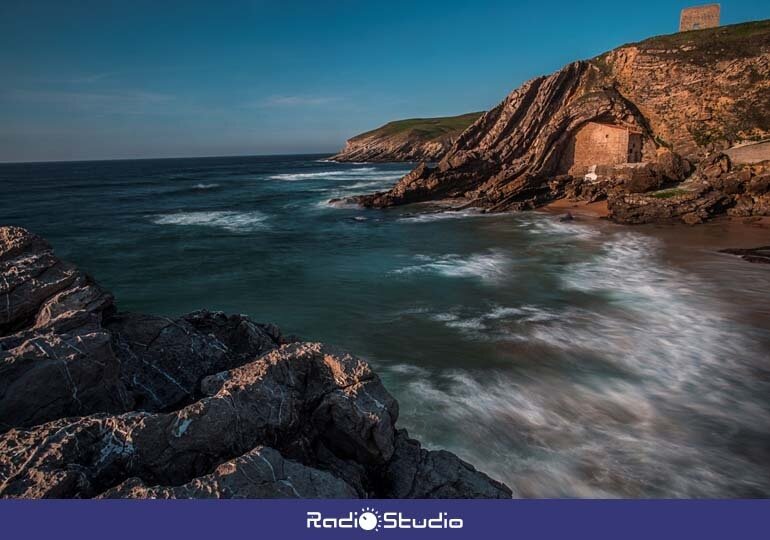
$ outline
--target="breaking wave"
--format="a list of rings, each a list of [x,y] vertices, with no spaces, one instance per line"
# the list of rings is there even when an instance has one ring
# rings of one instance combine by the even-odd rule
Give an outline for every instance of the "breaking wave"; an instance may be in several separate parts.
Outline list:
[[[361,167],[361,168],[304,173],[282,173],[269,176],[269,179],[285,181],[297,181],[319,179],[338,180],[342,180],[364,178],[377,178],[382,180],[391,179],[395,180],[406,174],[395,171],[386,171],[378,170],[373,167]]]
[[[155,218],[153,222],[160,225],[195,226],[203,226],[214,227],[236,232],[244,232],[266,228],[267,215],[256,211],[249,212],[219,211],[199,211],[197,212],[186,212],[162,215]]]
[[[504,252],[495,250],[490,251],[465,257],[454,254],[443,255],[439,256],[421,255],[415,256],[416,264],[407,266],[394,270],[394,274],[408,274],[431,273],[453,278],[478,278],[486,282],[496,282],[508,275],[512,265],[510,258]]]
[[[566,294],[590,295],[591,303],[571,302],[559,309],[536,306],[491,306],[482,312],[461,306],[448,310],[414,309],[406,315],[435,321],[469,338],[508,343],[512,368],[478,367],[467,361],[459,368],[430,369],[398,364],[392,368],[401,386],[394,389],[401,404],[402,418],[410,433],[452,450],[472,463],[483,463],[486,472],[509,483],[521,497],[758,497],[770,491],[766,467],[770,454],[770,412],[767,407],[767,366],[755,361],[762,357],[761,342],[753,341],[710,292],[709,285],[665,262],[658,240],[634,233],[612,234],[584,260],[557,269],[558,287]]]
[[[475,209],[468,209],[464,210],[452,210],[436,212],[429,212],[406,216],[399,218],[399,221],[409,223],[427,223],[431,222],[455,219],[460,219],[476,217],[491,217],[501,215],[493,213],[484,213]]]

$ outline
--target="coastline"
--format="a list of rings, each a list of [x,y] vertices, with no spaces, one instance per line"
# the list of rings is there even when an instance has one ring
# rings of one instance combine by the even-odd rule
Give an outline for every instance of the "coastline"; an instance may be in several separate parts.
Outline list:
[[[534,210],[546,214],[564,216],[568,213],[577,221],[603,221],[631,231],[645,232],[665,239],[667,243],[695,244],[702,248],[716,250],[734,248],[750,249],[767,244],[770,237],[770,216],[737,217],[733,216],[718,216],[698,225],[689,225],[680,222],[668,223],[654,223],[634,225],[616,223],[608,219],[607,200],[590,203],[565,199],[560,199]]]

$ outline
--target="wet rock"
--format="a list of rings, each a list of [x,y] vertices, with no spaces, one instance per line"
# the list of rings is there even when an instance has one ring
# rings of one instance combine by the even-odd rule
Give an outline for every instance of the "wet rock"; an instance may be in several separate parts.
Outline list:
[[[749,262],[770,264],[770,245],[761,247],[749,249],[729,249],[721,250],[721,252],[739,256],[743,259]]]
[[[445,451],[430,451],[423,449],[418,441],[409,438],[406,430],[400,430],[396,436],[395,454],[385,473],[386,490],[389,497],[398,498],[510,498],[513,494],[508,487],[491,479],[454,455]]]
[[[109,497],[392,497],[384,486],[399,483],[398,469],[421,481],[414,493],[429,496],[497,496],[506,489],[450,454],[419,451],[408,468],[397,450],[396,422],[399,407],[366,362],[321,344],[297,342],[295,338],[284,338],[275,326],[255,323],[245,316],[199,311],[176,319],[117,312],[110,295],[77,269],[57,259],[46,242],[22,229],[0,227],[0,262],[3,266],[6,304],[4,334],[0,338],[0,497]]]

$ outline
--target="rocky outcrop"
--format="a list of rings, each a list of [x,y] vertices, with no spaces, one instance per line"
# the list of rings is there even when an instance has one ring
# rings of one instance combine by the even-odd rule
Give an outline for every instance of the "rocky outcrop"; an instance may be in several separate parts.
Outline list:
[[[611,191],[608,195],[609,216],[617,222],[635,224],[658,222],[683,222],[691,225],[701,223],[712,217],[723,214],[740,217],[770,215],[770,161],[751,165],[733,166],[728,156],[724,154],[714,154],[701,162],[696,172],[685,182],[672,188],[645,193],[632,193],[622,190]]]
[[[254,323],[245,316],[200,311],[175,319],[118,312],[111,296],[82,271],[57,259],[46,241],[17,227],[1,227],[0,232],[0,268],[3,278],[0,296],[4,301],[0,342],[0,496],[31,498],[56,497],[408,497],[511,497],[511,491],[448,452],[426,451],[395,428],[399,406],[365,361],[318,343],[288,342],[274,326]]]
[[[631,205],[642,204],[638,194],[659,190],[685,180],[696,163],[733,145],[770,136],[770,55],[770,20],[654,38],[622,47],[591,60],[576,62],[553,74],[528,81],[463,132],[435,168],[422,165],[400,180],[390,191],[355,198],[356,202],[368,207],[384,207],[437,199],[451,199],[459,207],[474,206],[493,211],[530,209],[564,196],[580,197],[584,190],[588,200],[624,194]],[[640,169],[624,164],[625,170],[574,175],[564,164],[580,130],[591,122],[616,126],[637,134],[642,145]],[[694,192],[706,195],[709,200],[694,202],[687,214],[706,216],[725,211],[732,205],[750,208],[734,199],[726,202],[710,190]],[[764,203],[753,201],[750,212],[762,211]],[[661,215],[679,212],[660,209]],[[597,178],[608,185],[595,186]]]
[[[342,162],[406,162],[439,161],[451,147],[457,136],[461,133],[483,113],[477,112],[453,117],[410,119],[391,122],[374,130],[356,136],[348,140],[343,150],[329,159]]]

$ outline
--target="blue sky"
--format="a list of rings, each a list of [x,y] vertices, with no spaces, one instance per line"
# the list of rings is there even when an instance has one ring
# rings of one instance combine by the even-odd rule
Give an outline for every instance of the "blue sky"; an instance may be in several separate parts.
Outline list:
[[[635,3],[599,0],[591,2],[442,1],[221,1],[25,1],[1,0],[0,13],[0,161],[17,161],[325,152],[336,150],[346,138],[394,119],[458,114],[492,107],[524,80],[553,71],[572,60],[587,58],[627,42],[676,31],[680,9],[693,3],[651,0]],[[722,24],[770,18],[770,3],[766,0],[722,1]]]

